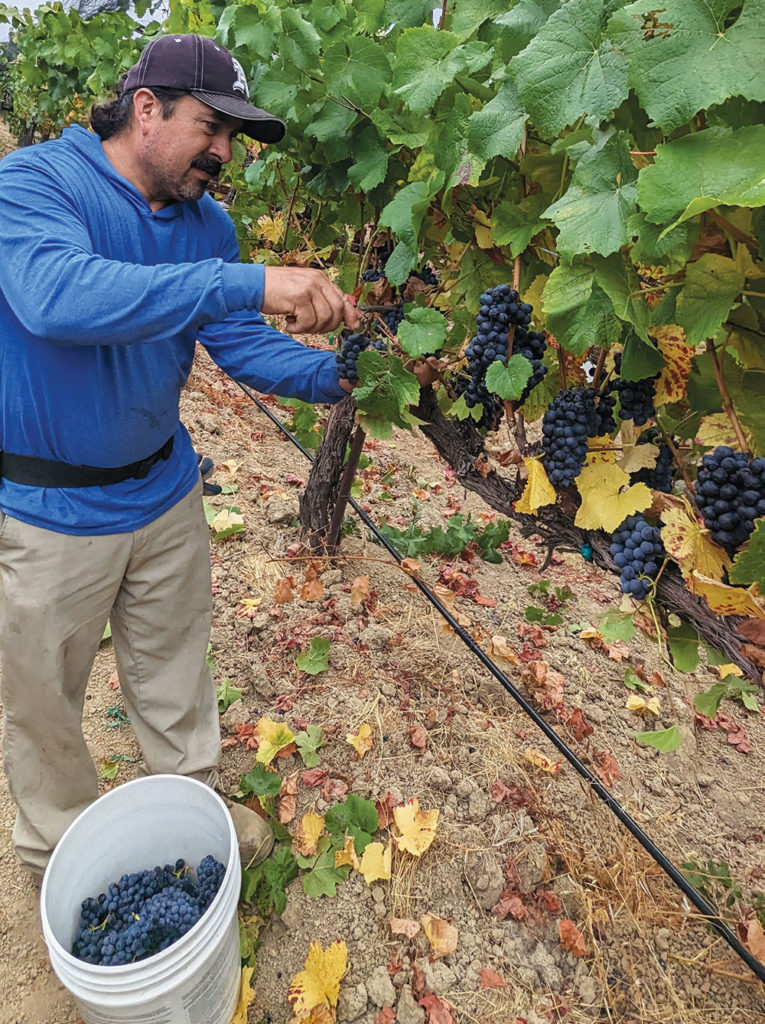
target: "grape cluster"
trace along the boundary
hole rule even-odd
[[[656,384],[659,374],[635,381],[627,381],[619,378],[611,384],[608,390],[616,390],[619,396],[620,404],[619,416],[623,420],[633,420],[636,426],[643,426],[655,413],[654,400],[656,392]],[[615,363],[617,374],[621,374],[621,353],[615,356]]]
[[[393,335],[397,335],[398,327],[404,318],[403,309],[403,303],[400,302],[384,314],[382,318],[389,332]],[[379,333],[383,333],[376,325],[376,329]]]
[[[589,437],[597,436],[599,432],[599,422],[595,392],[588,388],[568,388],[553,399],[544,415],[542,428],[543,438],[544,464],[550,481],[557,486],[569,486],[580,473],[587,454]]]
[[[468,381],[459,390],[469,408],[482,405],[483,415],[479,425],[491,429],[497,429],[503,413],[503,403],[490,394],[485,384],[486,371],[495,360],[507,366],[508,331],[515,326],[512,354],[522,354],[532,362],[533,374],[521,397],[522,401],[547,372],[541,361],[546,347],[544,334],[527,330],[531,319],[532,305],[519,302],[518,292],[505,283],[481,293],[479,313],[476,318],[477,333],[466,348]]]
[[[367,336],[360,333],[353,333],[343,339],[340,351],[336,354],[336,358],[340,379],[346,379],[352,384],[357,383],[359,379],[356,366],[358,356],[364,351],[371,346],[380,351],[387,351],[387,344],[381,339],[374,341]]]
[[[704,456],[698,473],[696,491],[700,509],[713,540],[731,554],[746,541],[754,528],[754,520],[765,515],[765,458],[753,458],[747,453],[737,452],[726,446],[720,446]]]
[[[638,444],[650,443],[658,445],[659,451],[655,468],[644,468],[632,474],[632,481],[637,482],[642,482],[652,489],[671,494],[675,468],[673,456],[671,450],[667,444],[661,442],[661,437],[658,431],[651,429],[639,438]]]
[[[193,873],[182,859],[174,864],[124,875],[96,898],[89,897],[82,902],[79,926],[72,947],[73,955],[84,961],[97,965],[112,966],[127,964],[154,954],[168,947],[193,927],[212,903],[225,875],[225,867],[209,854],[201,862],[194,878]]]
[[[428,286],[434,287],[438,285],[438,279],[433,269],[430,265],[427,264],[419,270],[412,273],[412,276],[418,279]]]
[[[367,268],[362,274],[362,280],[366,283],[374,283],[384,278],[385,276],[384,269],[372,268]]]
[[[616,565],[621,571],[620,581],[622,592],[641,600],[649,593],[665,556],[659,529],[648,524],[644,517],[632,515],[628,517],[614,533],[610,547],[610,551]]]

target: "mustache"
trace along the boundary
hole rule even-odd
[[[217,177],[222,169],[222,164],[213,158],[202,155],[191,162],[191,167],[202,171],[209,174],[213,177]]]

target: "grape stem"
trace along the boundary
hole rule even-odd
[[[594,376],[593,374],[592,389],[598,391],[600,380],[605,362],[607,351],[604,346],[600,351],[595,369]]]
[[[732,403],[714,344],[713,339],[706,339],[706,350],[711,360],[714,374],[721,397],[723,408],[730,421],[741,449],[744,453],[749,453],[749,447],[738,417]]]
[[[695,511],[699,514],[694,488],[686,469],[680,457],[678,449],[671,438],[657,421],[657,426],[662,436],[664,442],[670,450],[674,461],[682,476],[688,496],[694,507]]]
[[[559,345],[558,350],[558,360],[561,383],[561,387],[564,392],[567,388],[567,378],[565,364],[565,360],[562,348]]]

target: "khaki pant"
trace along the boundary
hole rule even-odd
[[[11,794],[19,809],[12,838],[20,863],[34,871],[43,870],[57,841],[78,814],[98,796],[98,777],[82,733],[81,720],[87,682],[107,619],[110,623],[124,703],[143,755],[145,772],[192,775],[213,785],[220,752],[219,724],[215,691],[205,658],[211,623],[211,593],[208,528],[203,515],[200,484],[156,521],[133,532],[101,536],[73,536],[40,529],[0,513],[0,669],[4,710],[3,760]]]

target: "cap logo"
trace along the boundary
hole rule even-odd
[[[243,69],[239,61],[232,57],[232,61],[236,76],[235,81],[233,85],[233,89],[241,92],[245,99],[249,99],[249,92]]]

